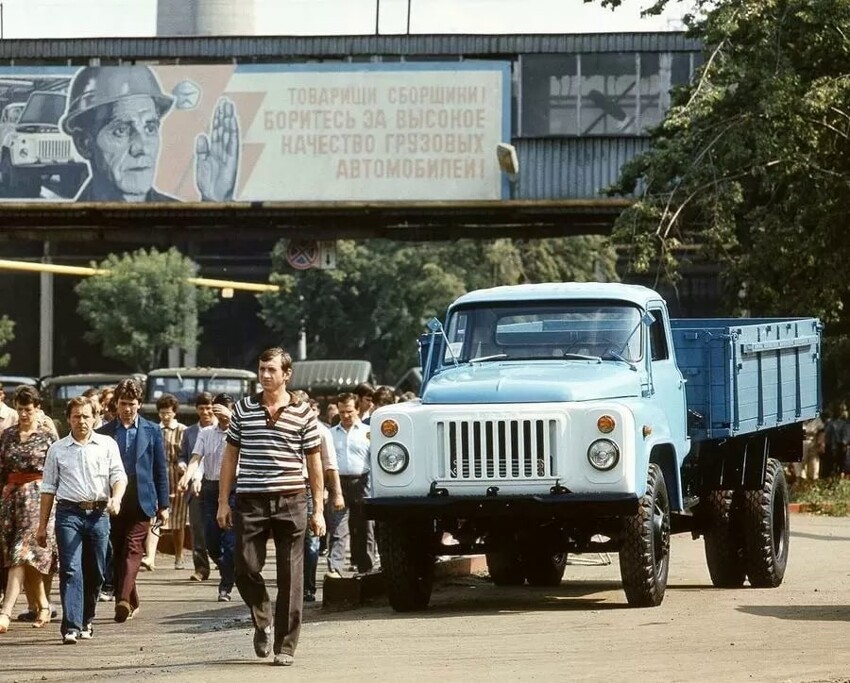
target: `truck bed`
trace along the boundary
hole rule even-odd
[[[815,418],[821,410],[820,367],[821,322],[813,318],[775,319],[729,318],[725,319],[671,319],[671,327],[677,361],[686,381],[690,437],[698,440],[726,438]]]

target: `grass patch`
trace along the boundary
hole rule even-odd
[[[790,488],[790,502],[808,504],[810,513],[837,517],[850,516],[850,479],[828,478],[830,479],[807,480],[799,479]]]

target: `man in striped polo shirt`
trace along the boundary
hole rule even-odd
[[[222,528],[236,527],[235,579],[240,595],[251,610],[254,627],[254,650],[258,657],[268,657],[271,651],[272,617],[271,602],[261,573],[265,562],[267,541],[271,535],[275,543],[278,593],[274,613],[274,664],[291,666],[299,637],[303,605],[303,578],[304,538],[308,521],[303,467],[306,462],[314,506],[308,524],[315,535],[322,536],[325,532],[323,501],[324,495],[319,433],[316,419],[309,404],[285,390],[292,373],[292,358],[282,348],[271,348],[260,354],[258,374],[263,391],[238,402],[233,411],[220,471],[217,521]],[[236,482],[236,510],[230,510],[229,495],[234,478]]]

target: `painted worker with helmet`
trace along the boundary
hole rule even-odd
[[[173,96],[164,93],[153,70],[146,65],[119,65],[121,66],[86,67],[78,71],[70,87],[67,110],[61,124],[64,131],[71,136],[78,151],[89,162],[90,176],[75,198],[79,202],[170,202],[181,201],[154,188],[161,143],[161,124],[173,105]],[[216,106],[209,135],[202,133],[195,139],[195,179],[202,201],[232,201],[237,175],[240,148],[238,123],[233,102],[222,97]]]

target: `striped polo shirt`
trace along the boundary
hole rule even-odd
[[[239,474],[237,478],[237,494],[266,493],[297,493],[305,489],[303,472],[304,456],[320,450],[320,438],[317,422],[308,402],[298,400],[290,393],[290,403],[274,418],[262,402],[262,393],[242,398],[235,406],[227,436],[227,442],[239,449]]]

